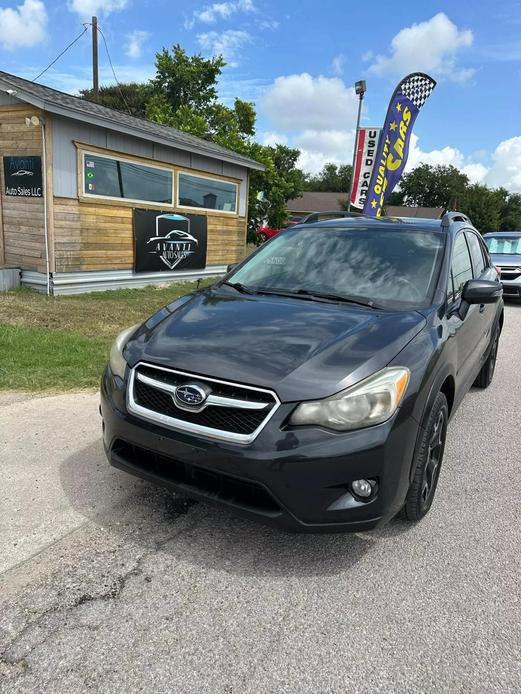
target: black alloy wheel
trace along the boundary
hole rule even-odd
[[[448,421],[448,407],[447,400],[444,394],[440,392],[436,397],[425,423],[421,440],[415,456],[414,471],[414,476],[408,492],[402,514],[405,519],[413,521],[418,521],[426,515],[432,505],[438,482],[444,453]]]

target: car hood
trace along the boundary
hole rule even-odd
[[[362,379],[387,365],[425,325],[425,317],[416,311],[404,312],[380,311],[351,305],[263,295],[242,295],[232,288],[220,287],[189,295],[162,310],[143,325],[126,347],[125,356],[131,366],[144,361],[215,378],[274,389],[283,402],[326,397]]]
[[[521,255],[517,254],[516,255],[502,254],[492,253],[491,258],[494,264],[503,267],[521,267]]]

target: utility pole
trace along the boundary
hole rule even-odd
[[[351,199],[353,190],[355,167],[357,152],[359,131],[362,107],[362,104],[366,90],[366,82],[362,80],[355,83],[355,93],[359,96],[359,100],[356,125],[355,133],[354,152],[353,150],[352,167],[351,178],[348,202],[348,211],[351,211],[352,204]]]
[[[94,102],[98,102],[99,96],[99,88],[98,65],[98,36],[97,17],[93,15],[91,24],[92,28],[92,52],[93,74],[93,98]]]

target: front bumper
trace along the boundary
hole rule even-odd
[[[394,516],[402,506],[409,486],[412,459],[419,427],[412,418],[399,411],[393,418],[384,424],[354,432],[334,433],[318,428],[286,428],[285,423],[295,404],[283,404],[254,442],[247,445],[231,444],[171,430],[131,415],[125,406],[126,384],[106,369],[102,380],[101,401],[105,450],[110,463],[119,469],[195,498],[225,505],[237,513],[290,530],[316,532],[371,530]],[[360,478],[377,480],[377,489],[370,501],[365,502],[355,498],[349,491],[349,483]]]
[[[517,279],[510,281],[503,279],[501,280],[503,288],[503,296],[506,298],[521,298],[521,277]]]

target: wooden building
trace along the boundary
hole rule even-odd
[[[0,71],[0,265],[21,268],[21,284],[54,294],[62,294],[143,285],[221,274],[228,265],[243,258],[246,240],[249,171],[264,168],[261,164],[205,140],[147,120],[139,119]]]

